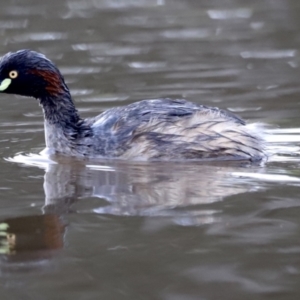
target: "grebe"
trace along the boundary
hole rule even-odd
[[[239,117],[230,112],[213,107],[209,107],[192,103],[182,99],[164,99],[144,100],[122,107],[112,108],[93,118],[82,119],[75,108],[71,95],[62,75],[56,66],[42,54],[29,50],[20,50],[16,52],[10,52],[3,56],[0,62],[0,92],[35,97],[43,108],[46,148],[51,152],[71,156],[93,158],[118,158],[130,160],[183,160],[187,159],[238,160],[260,161],[266,157],[261,137]]]

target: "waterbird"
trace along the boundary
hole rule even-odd
[[[105,111],[98,116],[85,119],[81,118],[74,104],[68,87],[61,73],[54,63],[43,54],[26,49],[5,54],[0,61],[0,92],[25,96],[36,98],[43,109],[46,150],[50,153],[76,157],[95,158],[115,158],[129,160],[230,160],[263,161],[266,157],[263,138],[253,124],[247,124],[238,116],[228,111],[213,107],[201,105],[182,99],[155,99],[143,100],[121,107],[114,107]]]

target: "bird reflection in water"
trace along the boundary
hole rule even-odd
[[[26,216],[11,218],[1,220],[0,227],[0,254],[10,255],[10,262],[36,260],[45,259],[51,257],[53,251],[63,248],[63,237],[65,226],[58,215],[50,214],[43,214],[45,215]]]
[[[222,200],[228,196],[245,192],[256,188],[230,175],[230,171],[235,169],[233,165],[207,165],[196,163],[150,163],[152,164],[116,162],[97,164],[48,164],[46,171],[44,185],[46,199],[44,208],[45,212],[69,212],[72,208],[72,204],[80,199],[92,197],[104,200],[98,202],[99,206],[91,208],[87,205],[81,212],[104,214],[139,216],[169,216],[178,223],[182,221],[194,224],[200,224],[214,222],[217,211],[206,205]]]
[[[0,220],[0,253],[5,254],[19,254],[10,256],[10,261],[23,260],[39,260],[50,257],[54,251],[63,247],[63,238],[65,230],[64,215],[71,212],[113,215],[164,217],[164,219],[182,225],[196,225],[217,222],[220,214],[220,208],[214,204],[229,196],[257,189],[247,181],[232,176],[231,172],[235,171],[237,166],[224,164],[178,163],[165,162],[153,163],[128,163],[120,161],[89,162],[62,160],[50,163],[44,163],[31,157],[17,156],[12,161],[41,167],[45,169],[44,183],[45,201],[42,215],[34,216],[29,216]]]

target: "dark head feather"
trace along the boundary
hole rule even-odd
[[[51,96],[57,96],[68,91],[63,78],[57,67],[48,59],[43,55],[37,52],[29,50],[20,50],[16,52],[10,52],[3,56],[0,61],[0,82],[8,78],[11,71],[17,71],[18,75],[17,77],[11,80],[11,84],[4,90],[1,92],[15,94],[33,97],[40,99]]]

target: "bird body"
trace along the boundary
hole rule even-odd
[[[82,119],[75,107],[68,89],[60,72],[55,65],[42,54],[29,50],[21,50],[16,52],[7,54],[0,60],[0,92],[17,94],[34,97],[38,100],[43,109],[45,121],[45,135],[46,147],[53,152],[70,156],[94,158],[103,157],[131,160],[155,160],[218,159],[260,161],[266,157],[263,140],[258,133],[237,116],[227,111],[216,108],[200,105],[181,99],[160,99],[144,100],[121,107],[112,108],[93,118]]]

